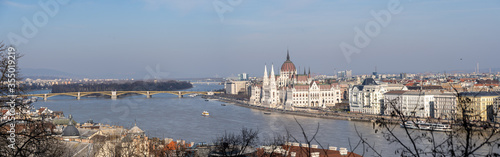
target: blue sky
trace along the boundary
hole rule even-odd
[[[500,1],[417,1],[401,0],[399,6],[403,10],[397,14],[391,14],[391,19],[386,27],[381,27],[378,35],[370,38],[370,43],[347,60],[339,45],[343,42],[353,45],[356,35],[354,28],[359,27],[362,31],[370,21],[376,21],[370,12],[375,11],[387,10],[391,0],[372,1],[326,0],[275,0],[271,1],[243,0],[233,5],[228,2],[238,2],[238,0],[204,0],[196,1],[174,0],[148,0],[96,1],[69,0],[68,4],[59,4],[59,9],[52,18],[39,3],[56,2],[47,0],[28,1],[0,0],[0,40],[10,44],[9,33],[23,36],[24,18],[32,22],[34,15],[47,14],[48,20],[40,26],[35,34],[24,43],[16,45],[25,56],[19,63],[22,68],[39,68],[52,69],[91,77],[114,78],[144,78],[152,73],[146,69],[153,69],[169,78],[229,76],[245,72],[253,76],[262,76],[264,64],[274,64],[277,71],[285,59],[287,47],[290,52],[291,58],[297,67],[310,67],[313,73],[332,75],[335,70],[352,69],[355,74],[371,73],[376,65],[380,73],[421,72],[437,72],[461,70],[472,70],[478,61],[481,68],[500,68],[498,61],[500,57],[500,28]],[[226,5],[233,11],[228,11],[223,14],[224,20],[220,19],[213,3]]]

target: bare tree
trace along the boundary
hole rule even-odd
[[[247,150],[254,148],[258,143],[259,138],[258,135],[259,131],[246,128],[242,128],[241,130],[241,134],[237,134],[225,132],[222,136],[217,137],[213,142],[214,143],[214,147],[212,153],[213,156],[243,156],[252,150]]]
[[[182,143],[174,143],[176,144],[171,147],[173,148],[168,148],[166,151],[166,156],[169,157],[183,157],[188,156],[188,154],[187,145]]]
[[[120,135],[110,135],[108,136],[102,136],[93,138],[93,150],[95,151],[94,156],[98,156],[125,157],[139,157],[153,155],[158,156],[162,156],[161,154],[157,155],[153,154],[155,152],[150,151],[151,149],[150,145],[141,145],[141,142],[144,142],[142,138],[138,138],[127,136],[123,137]],[[146,147],[149,148],[150,149],[146,149]]]
[[[300,129],[301,134],[297,136],[292,135],[286,127],[286,134],[276,134],[272,137],[265,138],[263,141],[259,142],[258,131],[254,131],[250,129],[244,128],[242,129],[241,134],[237,134],[225,132],[223,135],[218,137],[213,141],[214,145],[212,152],[212,156],[244,156],[246,152],[250,153],[254,151],[244,151],[247,149],[258,146],[264,146],[255,150],[254,156],[267,157],[278,157],[282,156],[284,157],[289,156],[292,151],[296,153],[300,156],[311,156],[313,152],[322,152],[325,156],[329,156],[329,146],[324,147],[317,139],[320,128],[319,122],[312,135],[306,132],[301,123],[295,118],[294,118]],[[303,142],[305,145],[300,146],[292,150],[293,145],[292,142],[299,143]],[[348,156],[359,156],[349,152]],[[319,148],[312,148],[316,143]]]
[[[152,138],[148,146],[149,148],[149,154],[153,156],[160,157],[166,157],[168,153],[167,147],[165,142],[161,140],[160,139],[155,137],[156,138]]]
[[[318,144],[322,151],[324,151],[325,155],[327,155],[328,157],[327,149],[324,148],[318,140],[317,142],[317,135],[320,129],[320,124],[318,123],[314,133],[312,136],[308,136],[306,132],[303,127],[298,120],[294,117],[294,119],[298,126],[300,127],[303,140],[304,140],[305,144],[307,144],[307,147],[301,146],[300,149],[301,152],[298,153],[303,153],[310,157],[312,152],[312,148],[311,146],[313,143],[314,142]],[[299,138],[297,138],[291,134],[290,135],[288,130],[287,128],[287,133],[290,137],[291,141],[296,142],[300,142]]]
[[[267,157],[267,156],[271,157],[276,156],[280,156],[279,152],[275,152],[278,150],[288,143],[289,143],[290,139],[291,138],[289,133],[287,131],[286,135],[283,135],[275,133],[273,137],[271,138],[265,138],[263,142],[262,143],[263,146],[267,146],[262,150],[261,154],[257,154],[257,156]],[[281,157],[282,156],[286,156],[286,154],[281,153]],[[290,148],[289,148],[285,151],[288,152],[290,151]]]
[[[432,128],[428,130],[422,130],[411,128],[404,123],[411,122],[414,124],[425,119],[415,116],[415,112],[420,109],[416,107],[409,114],[404,112],[397,104],[401,102],[401,97],[390,100],[385,100],[384,107],[391,107],[390,117],[380,116],[374,124],[374,129],[375,133],[382,133],[385,139],[391,144],[395,144],[401,146],[394,153],[403,156],[463,156],[467,157],[472,156],[500,156],[500,152],[494,152],[494,147],[500,148],[500,132],[498,123],[480,120],[480,115],[477,106],[474,106],[476,95],[473,93],[460,93],[455,88],[455,93],[457,104],[455,111],[449,115],[450,119],[445,120],[437,119],[437,123],[447,123],[451,124],[451,130],[444,132],[438,132]],[[369,140],[365,138],[356,130],[360,138],[360,142],[370,150],[374,151],[377,156],[382,156],[379,151],[375,148],[375,145],[368,142]],[[493,115],[497,115],[497,109]],[[399,128],[397,122],[401,124]]]
[[[10,46],[6,47],[4,43],[0,41],[0,108],[7,108],[10,110],[4,114],[0,112],[0,117],[6,116],[10,118],[8,119],[0,121],[0,143],[2,143],[0,151],[0,156],[60,156],[65,150],[64,145],[52,136],[53,134],[54,126],[50,123],[43,120],[33,120],[25,113],[30,109],[32,104],[23,102],[23,98],[11,96],[12,95],[19,95],[23,94],[23,90],[19,83],[21,79],[17,62],[22,56],[20,53],[16,52],[14,47]]]

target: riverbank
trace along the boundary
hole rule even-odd
[[[251,104],[246,101],[241,100],[237,100],[216,95],[211,96],[204,96],[204,98],[209,99],[216,99],[221,102],[226,103],[230,103],[242,107],[268,112],[285,114],[301,116],[310,117],[329,119],[342,120],[352,121],[369,122],[374,122],[378,119],[382,117],[389,123],[397,124],[401,123],[396,119],[392,119],[391,117],[376,115],[370,115],[354,113],[336,113],[332,111],[327,111],[316,109],[297,108],[296,110],[288,110],[268,108],[266,107],[254,105]]]
[[[301,116],[327,119],[344,120],[350,121],[369,122],[374,123],[378,121],[383,121],[383,123],[395,124],[396,125],[401,124],[401,120],[396,117],[387,116],[383,115],[376,115],[356,113],[349,113],[335,112],[321,109],[309,108],[296,108],[293,110],[288,110],[269,108],[261,106],[253,105],[247,102],[248,101],[238,100],[231,98],[223,97],[219,95],[214,95],[210,96],[204,96],[204,98],[212,99],[216,99],[221,102],[230,103],[242,107],[269,112],[285,114]],[[416,122],[423,120],[432,123],[439,123],[452,124],[450,120],[442,120],[430,118],[411,118],[408,120]],[[475,130],[481,130],[487,127],[492,127],[490,126],[486,126],[478,124],[474,124],[475,126]],[[495,128],[500,128],[500,124],[496,124],[492,126]]]

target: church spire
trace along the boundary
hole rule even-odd
[[[265,65],[264,76],[265,79],[266,77],[267,79],[268,75],[267,72],[268,74],[267,69],[267,65]]]
[[[306,67],[304,67],[304,75],[307,75],[306,71]]]
[[[311,73],[310,68],[309,66],[308,77],[311,77]]]
[[[68,119],[69,117],[69,121],[68,125],[73,125],[72,120],[73,122],[73,118],[71,114],[69,114]]]
[[[287,61],[290,61],[289,51],[287,47]]]
[[[274,67],[272,63],[271,72],[269,83],[271,87],[272,88],[276,87],[276,79],[275,78]]]
[[[263,79],[263,83],[266,84],[269,82],[267,81],[269,77],[268,78],[267,65],[265,65],[265,67]]]
[[[271,77],[270,75],[271,79],[274,79],[275,78],[274,67],[272,64],[271,73]]]

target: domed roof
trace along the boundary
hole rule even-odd
[[[296,71],[295,65],[290,61],[290,59],[289,54],[287,49],[287,60],[283,63],[281,67],[281,71],[284,72]]]
[[[62,136],[80,136],[78,129],[73,125],[72,120],[73,122],[72,116],[70,113],[69,118],[69,123],[63,130]]]
[[[129,133],[136,134],[140,134],[144,133],[144,131],[138,127],[137,126],[136,124],[135,126],[131,128],[128,132]]]
[[[80,136],[79,132],[76,127],[72,125],[69,125],[63,129],[62,137],[63,136]]]
[[[363,81],[362,85],[378,85],[374,79],[372,78],[367,78]]]

